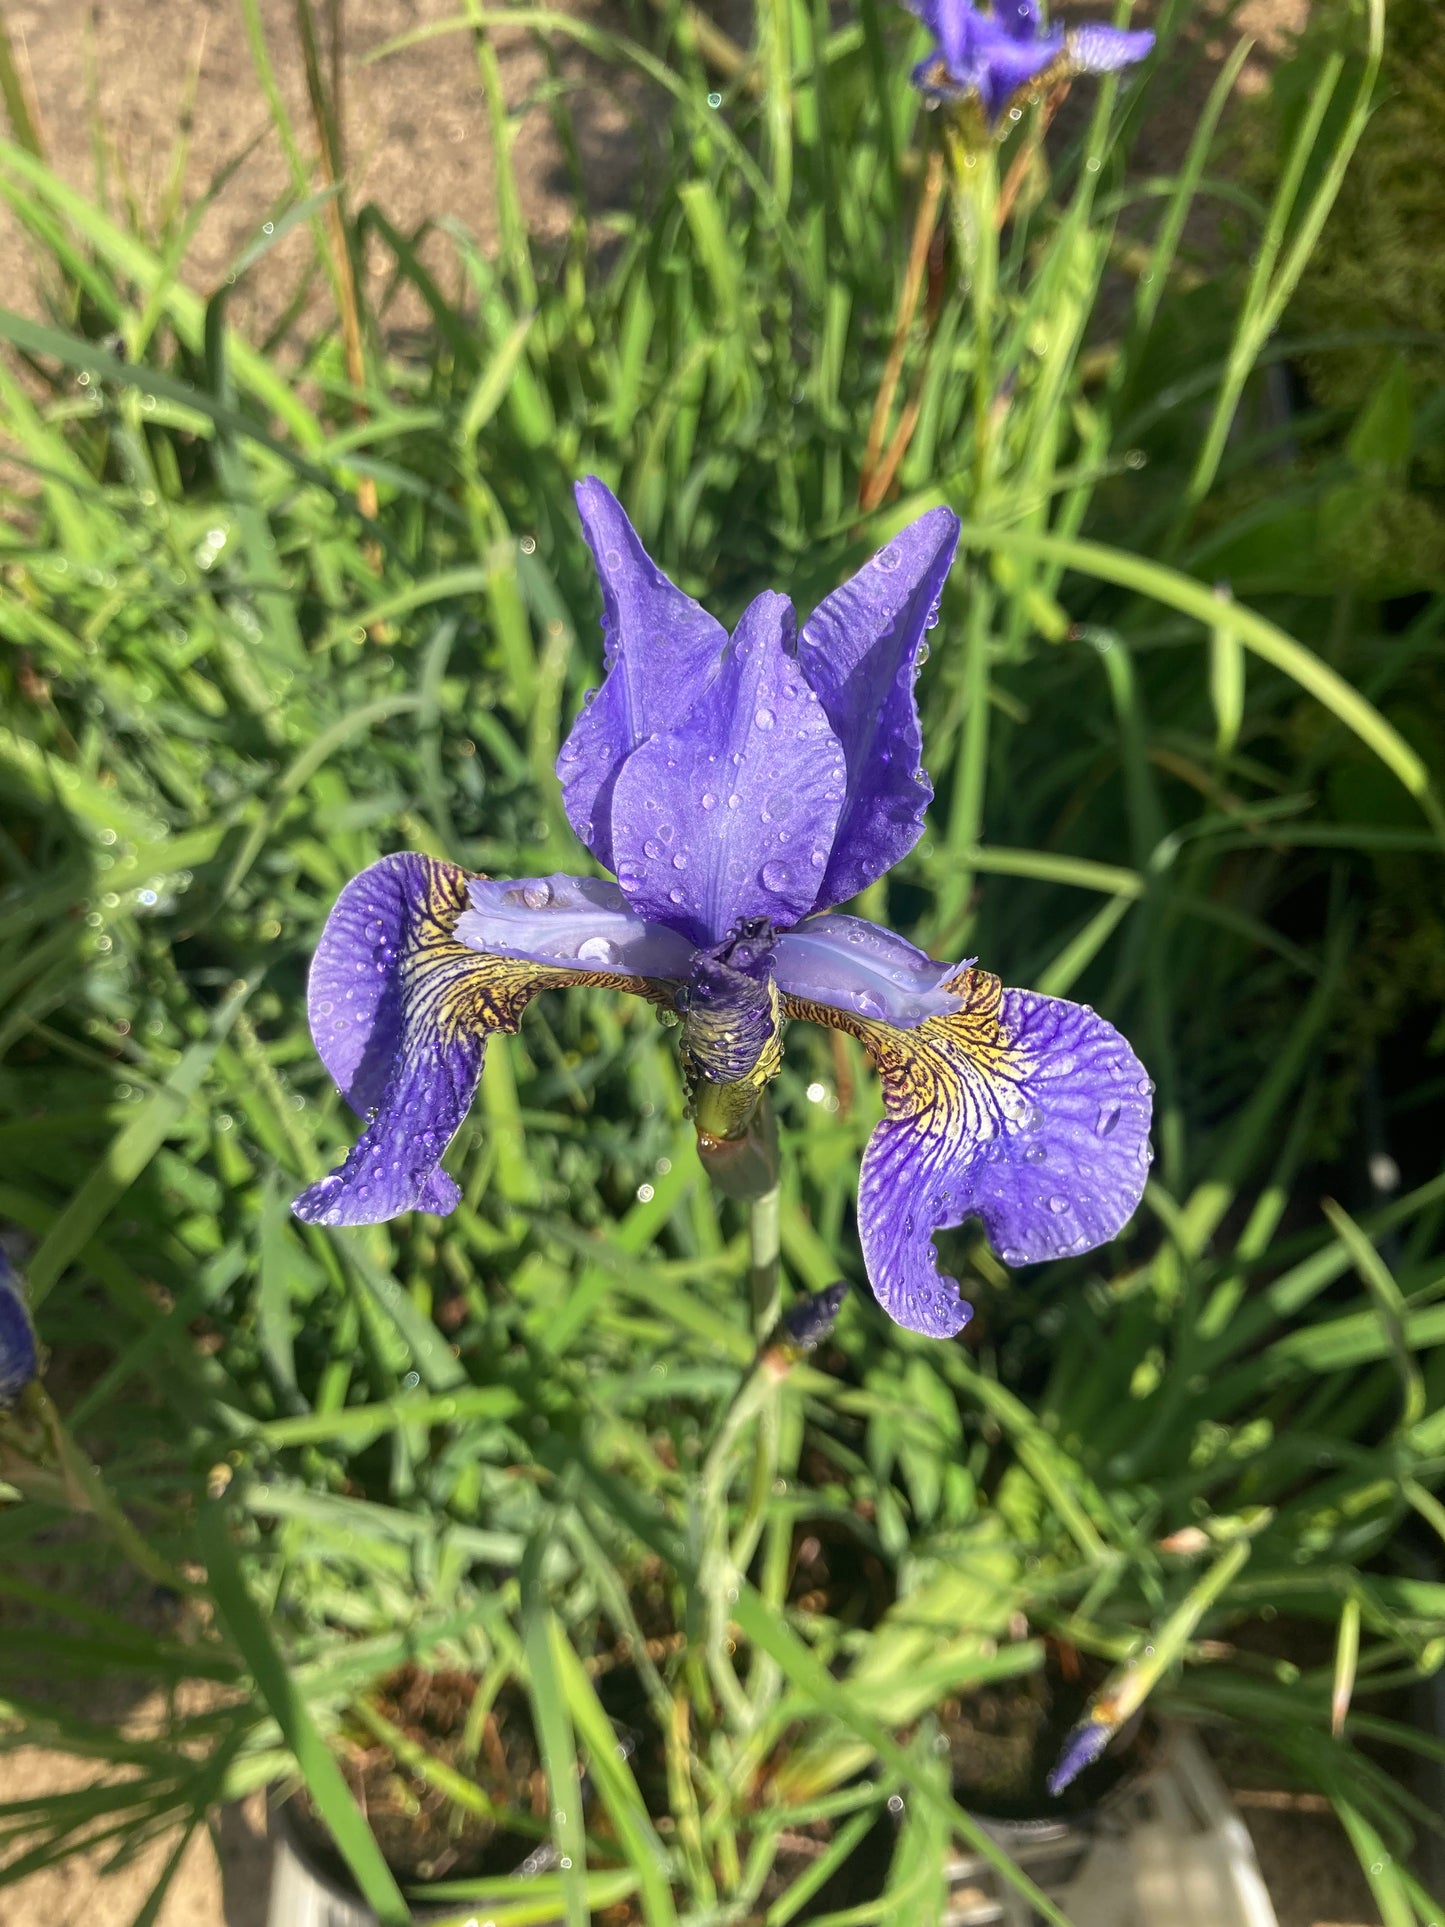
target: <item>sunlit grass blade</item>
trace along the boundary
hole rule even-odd
[[[296,1761],[315,1805],[364,1896],[385,1927],[408,1927],[410,1912],[285,1661],[275,1645],[265,1619],[251,1596],[219,1506],[207,1503],[200,1515],[199,1536],[217,1605]]]
[[[965,526],[964,540],[981,549],[1000,548],[1055,560],[1084,574],[1133,591],[1195,619],[1211,634],[1227,620],[1243,646],[1274,666],[1312,695],[1377,755],[1417,801],[1445,847],[1445,816],[1423,759],[1357,690],[1319,657],[1263,617],[1239,604],[1230,604],[1226,617],[1214,592],[1171,567],[1089,541],[1072,541],[1003,528],[976,528]]]

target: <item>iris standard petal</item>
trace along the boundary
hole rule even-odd
[[[845,793],[846,768],[843,750],[792,652],[795,616],[785,596],[764,593],[746,609],[715,677],[678,728],[644,743],[626,762],[613,791],[613,841],[618,879],[635,910],[650,921],[667,923],[702,946],[723,941],[742,920],[761,919],[783,927],[797,922],[817,901]]]
[[[914,690],[920,652],[956,551],[960,525],[957,515],[940,506],[912,523],[819,605],[802,628],[797,657],[845,753],[848,789],[818,900],[825,905],[847,901],[898,862],[917,842],[933,791],[921,764],[922,738]]]
[[[950,1014],[960,1009],[960,1000],[943,986],[958,973],[961,966],[936,962],[892,931],[860,918],[831,912],[810,918],[778,938],[773,951],[773,969],[778,986],[787,996],[829,1006],[845,1014],[878,1019],[900,1028],[914,1028],[928,1017]]]
[[[469,884],[469,906],[457,920],[456,938],[471,949],[546,963],[579,963],[590,970],[676,980],[687,977],[696,949],[686,938],[662,924],[650,923],[633,910],[617,884],[556,874],[547,877],[506,881],[476,878]]]
[[[973,44],[980,22],[976,9],[965,0],[936,0],[928,24],[937,38],[942,56],[951,70],[961,72],[968,66],[972,58]]]
[[[1017,40],[995,28],[990,34],[987,48],[979,62],[978,88],[989,122],[996,122],[1014,99],[1056,61],[1065,44],[1062,30],[1056,30],[1031,41]]]
[[[1155,45],[1153,32],[1124,30],[1105,24],[1093,23],[1080,26],[1067,33],[1066,48],[1069,64],[1077,73],[1098,74],[1114,72],[1144,59]]]
[[[36,1376],[38,1362],[35,1335],[19,1281],[4,1255],[0,1251],[0,1413],[10,1408],[26,1385]]]
[[[967,0],[903,0],[908,9],[917,16],[932,34],[945,59],[949,59],[949,49],[953,50],[953,59],[961,63],[966,54],[966,36],[972,9]]]
[[[728,637],[724,628],[653,565],[619,502],[599,479],[590,476],[577,484],[575,493],[585,535],[594,558],[603,595],[604,654],[607,674],[599,691],[580,713],[558,756],[557,769],[569,821],[580,840],[605,868],[615,869],[611,824],[612,785],[624,760],[650,733],[679,724],[716,670]]]
[[[788,995],[784,1013],[843,1028],[862,1040],[883,1076],[885,1113],[865,1152],[859,1186],[859,1233],[870,1281],[881,1304],[898,1323],[932,1336],[949,1336],[971,1316],[952,1279],[939,1272],[932,1233],[977,1215],[1003,1261],[1013,1266],[1085,1251],[1115,1235],[1138,1206],[1149,1164],[1150,1083],[1132,1049],[1114,1028],[1087,1008],[1027,991],[1006,990],[988,973],[966,968],[947,987],[961,1000],[958,1012],[904,1031]]]
[[[475,1096],[488,1035],[517,1030],[525,1006],[539,989],[602,982],[647,993],[639,979],[479,953],[458,941],[455,928],[468,905],[469,873],[428,856],[401,853],[382,859],[347,885],[330,915],[312,964],[308,1003],[316,1049],[352,1107],[369,1121],[340,1168],[307,1189],[292,1206],[305,1222],[334,1225],[378,1223],[412,1208],[449,1213],[461,1194],[439,1163]]]
[[[994,18],[1002,30],[1015,40],[1031,42],[1039,37],[1040,23],[1036,0],[994,0]]]

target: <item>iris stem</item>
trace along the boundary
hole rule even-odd
[[[26,1387],[17,1404],[16,1417],[30,1433],[28,1441],[18,1430],[11,1433],[0,1450],[0,1476],[39,1502],[91,1514],[111,1536],[130,1563],[160,1585],[183,1596],[196,1592],[198,1588],[151,1546],[134,1525],[70,1433],[41,1383],[37,1380]]]
[[[732,1658],[731,1607],[763,1530],[779,1454],[781,1374],[777,1347],[764,1349],[780,1318],[780,1189],[776,1184],[748,1202],[751,1304],[759,1356],[735,1394],[701,1470],[696,1514],[700,1589],[706,1602],[705,1652],[709,1675],[726,1716],[734,1727],[747,1732],[755,1725],[760,1712],[739,1680]],[[732,1480],[746,1452],[745,1437],[753,1429],[743,1515],[735,1538],[730,1530],[728,1495]]]
[[[781,1311],[780,1252],[780,1189],[775,1186],[749,1204],[750,1289],[754,1337],[759,1346],[764,1343],[777,1324]]]
[[[776,1410],[778,1386],[777,1378],[758,1362],[740,1385],[701,1471],[698,1498],[699,1588],[706,1602],[705,1654],[710,1678],[728,1721],[743,1732],[755,1724],[754,1708],[733,1667],[729,1609],[736,1600],[741,1577],[729,1534],[728,1492],[743,1436],[749,1425],[758,1420],[754,1474],[751,1484],[751,1513],[761,1480],[772,1481],[765,1467],[770,1438],[775,1453],[777,1426],[764,1423],[769,1406]],[[747,1541],[746,1526],[739,1547]]]

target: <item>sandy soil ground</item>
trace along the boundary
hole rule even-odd
[[[48,156],[67,180],[93,194],[103,164],[109,205],[125,199],[139,210],[143,227],[159,229],[178,156],[184,151],[187,205],[207,201],[186,252],[184,278],[195,288],[211,291],[291,188],[290,169],[270,119],[238,0],[6,0],[5,12],[20,61],[29,68]],[[368,57],[387,42],[455,20],[460,10],[451,0],[343,0],[341,44],[321,49],[329,74],[340,76],[348,158],[347,193],[354,208],[373,201],[402,232],[454,218],[487,245],[496,234],[495,181],[486,100],[468,36],[445,31],[377,60]],[[557,46],[557,72],[574,88],[573,105],[594,205],[621,191],[633,172],[639,134],[627,110],[636,103],[569,41]],[[556,235],[571,217],[566,172],[545,110],[523,114],[512,151],[525,214],[542,236]],[[291,0],[258,0],[267,55],[299,149],[309,158],[317,150]],[[310,247],[299,230],[277,245],[238,290],[232,311],[239,326],[262,331],[282,312]],[[528,34],[502,31],[495,36],[502,84],[509,103],[524,103],[547,78],[545,61]],[[8,305],[31,305],[25,241],[7,210],[0,218],[0,288]],[[600,23],[618,23],[604,0],[573,0],[567,11]],[[418,324],[420,312],[389,316],[394,325]],[[103,130],[98,163],[95,128]]]
[[[17,51],[30,73],[48,153],[73,184],[93,192],[98,172],[91,130],[102,128],[110,195],[126,194],[152,223],[161,216],[180,139],[188,140],[186,206],[214,188],[188,249],[184,278],[201,290],[214,287],[289,189],[287,161],[270,126],[236,0],[6,0],[5,13]],[[485,243],[495,238],[494,171],[485,97],[467,41],[454,33],[439,34],[377,61],[366,55],[390,39],[456,17],[455,0],[346,0],[337,65],[344,87],[353,205],[374,200],[403,231],[454,216]],[[1284,1927],[1373,1927],[1376,1917],[1353,1859],[1328,1815],[1264,1801],[1245,1808]],[[264,1927],[269,1874],[260,1796],[217,1817],[212,1834],[192,1839],[156,1927]],[[118,1869],[101,1853],[77,1858],[2,1893],[4,1927],[129,1927],[175,1844],[161,1840]],[[633,174],[644,133],[635,92],[616,88],[573,47],[563,47],[557,69],[572,86],[592,205],[620,196]],[[521,115],[513,149],[525,213],[539,233],[556,235],[571,217],[566,171],[545,111]],[[314,151],[291,0],[259,0],[270,56],[303,152]],[[94,1765],[34,1746],[0,1756],[0,1802],[90,1784]],[[1235,25],[1260,43],[1243,84],[1254,88],[1308,11],[1308,0],[1244,0]],[[306,243],[280,244],[238,305],[241,325],[263,328],[282,310]],[[497,43],[508,102],[519,105],[547,78],[546,62],[526,35],[503,33]],[[0,299],[34,310],[36,295],[23,238],[8,211],[0,210]],[[570,11],[596,19],[612,18],[604,0],[571,0]],[[1171,132],[1161,129],[1153,165],[1168,167]],[[707,10],[736,28],[740,6]],[[415,325],[419,318],[402,312],[388,317],[394,326]],[[1221,31],[1216,59],[1235,37]]]

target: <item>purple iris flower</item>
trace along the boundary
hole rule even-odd
[[[35,1336],[20,1283],[4,1253],[0,1250],[0,1414],[12,1406],[24,1388],[36,1376],[38,1360]]]
[[[389,855],[346,885],[327,923],[311,968],[308,1013],[319,1054],[366,1128],[341,1167],[303,1193],[293,1208],[308,1223],[377,1223],[409,1209],[450,1212],[460,1192],[439,1161],[473,1100],[488,1034],[515,1031],[530,997],[546,988],[610,985],[680,1017],[680,1051],[702,1144],[739,1140],[781,1059],[784,1021],[796,1017],[845,1030],[863,1042],[882,1075],[885,1111],[861,1162],[858,1226],[868,1275],[880,1303],[899,1324],[940,1337],[959,1331],[971,1313],[937,1265],[932,1233],[976,1215],[1006,1263],[1017,1265],[1084,1251],[1111,1237],[1133,1213],[1147,1175],[1151,1085],[1124,1038],[1086,1007],[1002,985],[971,965],[934,962],[892,931],[835,910],[897,863],[919,838],[930,792],[913,686],[960,531],[956,516],[938,507],[909,525],[798,626],[788,599],[766,592],[749,605],[732,636],[657,570],[610,490],[589,478],[575,492],[603,591],[606,680],[578,717],[556,766],[572,828],[616,883],[564,875],[492,881],[422,854]]]
[[[1063,27],[1045,28],[1035,0],[994,0],[991,11],[983,12],[969,0],[904,0],[934,35],[938,48],[914,69],[914,82],[930,100],[949,102],[978,98],[990,125],[996,124],[1014,97],[1031,88],[1048,69],[1058,76],[1116,71],[1143,59],[1154,46],[1154,35],[1146,31],[1131,32],[1100,24],[1088,24],[1066,32]]]

